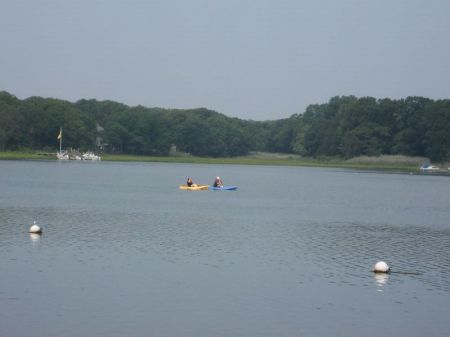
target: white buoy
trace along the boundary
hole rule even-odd
[[[35,220],[33,223],[35,223],[30,227],[29,232],[30,233],[37,234],[41,234],[42,232],[42,230],[40,226],[36,225],[36,224]]]
[[[374,265],[373,272],[378,273],[388,273],[390,272],[390,268],[387,263],[383,261],[379,261]]]

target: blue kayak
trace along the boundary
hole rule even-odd
[[[235,186],[225,186],[217,187],[209,186],[209,189],[212,190],[218,190],[216,191],[225,190],[235,190],[239,187]]]

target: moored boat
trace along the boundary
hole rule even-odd
[[[59,150],[56,154],[58,160],[80,160],[100,161],[101,157],[92,152],[79,153],[81,152],[74,150],[72,150],[72,149],[68,151],[68,150],[63,151],[62,148],[62,139],[63,137],[62,128],[60,128],[60,131],[57,137],[59,141]]]
[[[92,152],[86,152],[82,154],[82,160],[92,160],[94,161],[101,160],[101,157],[97,155]]]
[[[432,164],[423,164],[420,168],[421,171],[439,171],[440,169],[439,167],[431,165]]]
[[[56,155],[58,160],[69,160],[69,156],[68,153],[64,152],[57,152],[57,154]]]

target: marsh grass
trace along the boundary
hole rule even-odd
[[[429,159],[424,157],[413,157],[401,155],[381,155],[379,156],[370,157],[368,156],[361,156],[349,159],[345,162],[352,164],[352,163],[359,164],[375,164],[396,165],[412,165],[419,166],[425,162],[429,162]]]
[[[6,152],[0,152],[0,160],[43,160],[56,159],[56,154],[54,153],[42,152],[12,151],[8,151]]]
[[[381,156],[384,158],[376,157],[360,157],[349,160],[333,157],[311,158],[307,158],[291,154],[253,152],[247,156],[243,156],[230,158],[217,158],[189,156],[168,156],[164,157],[146,156],[120,155],[104,155],[101,160],[112,161],[132,161],[155,162],[191,163],[206,164],[226,164],[249,165],[293,166],[322,167],[328,167],[383,170],[418,171],[420,163],[423,163],[423,158],[410,157],[404,156]]]
[[[352,158],[345,162],[351,165],[355,164],[360,165],[376,166],[395,167],[415,168],[417,169],[425,163],[430,163],[429,159],[425,157],[415,157],[400,155],[380,155],[382,156],[373,157],[363,156]],[[441,163],[433,163],[433,165],[440,167],[443,172],[449,171],[450,164],[447,162],[443,162]]]
[[[341,158],[333,157],[309,158],[293,154],[253,152],[246,156],[227,158],[222,158],[200,157],[188,155],[160,156],[149,156],[106,154],[102,155],[102,161],[141,162],[156,162],[206,164],[225,164],[248,165],[292,166],[321,167],[350,168],[368,170],[384,170],[414,172],[418,172],[420,165],[424,162],[429,162],[428,158],[418,157],[412,157],[396,155],[384,155],[376,157],[372,157],[362,156],[346,160]],[[44,160],[56,160],[56,153],[42,152],[0,152],[0,160]],[[447,167],[446,164],[441,164],[442,167]]]

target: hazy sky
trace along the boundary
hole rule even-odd
[[[230,116],[258,120],[284,118],[303,111],[309,104],[324,103],[335,95],[348,95],[399,98],[415,95],[437,98],[448,98],[450,87],[450,0],[222,0],[122,0],[0,0],[0,90],[5,90],[23,99],[30,96],[52,97],[74,101],[83,98],[110,99],[130,105],[143,105],[149,107],[182,108],[207,107]]]

